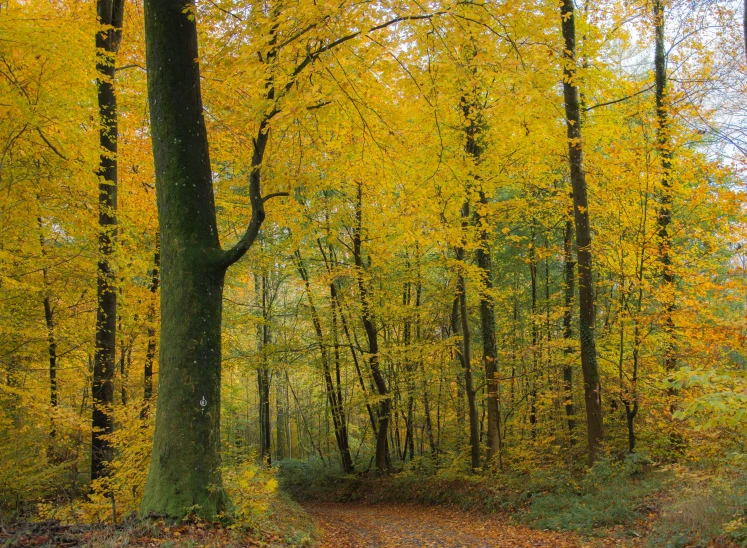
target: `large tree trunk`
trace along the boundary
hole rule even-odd
[[[577,82],[576,43],[573,0],[563,0],[561,7],[562,32],[564,40],[563,73],[563,87],[567,128],[568,150],[574,205],[574,214],[578,263],[579,297],[579,333],[586,408],[589,455],[589,462],[593,463],[596,458],[599,445],[604,437],[601,398],[601,388],[596,347],[594,294],[590,220],[588,205],[586,177],[583,166],[583,148],[579,99]]]
[[[206,129],[203,119],[194,3],[183,0],[145,0],[145,24],[148,89],[161,241],[161,317],[159,393],[151,464],[140,510],[142,514],[153,513],[173,519],[192,513],[210,519],[227,507],[227,497],[223,491],[220,470],[220,401],[222,292],[226,269],[242,257],[254,243],[265,217],[264,203],[268,197],[261,196],[260,169],[268,136],[263,126],[255,139],[249,185],[252,216],[244,235],[230,250],[223,250],[219,243]]]
[[[151,512],[171,518],[180,518],[191,512],[210,518],[226,508],[226,497],[222,489],[220,470],[220,389],[222,294],[226,265],[221,263],[206,132],[202,113],[196,31],[193,6],[180,0],[150,0],[145,3],[147,73],[152,137],[156,174],[161,246],[161,325],[158,400],[152,457],[141,509],[143,515]]]
[[[107,438],[113,431],[113,419],[108,408],[112,405],[114,396],[113,383],[116,355],[116,327],[117,313],[116,282],[113,266],[114,245],[117,237],[117,105],[114,87],[115,57],[120,43],[125,0],[97,0],[97,13],[100,24],[106,28],[96,33],[97,61],[96,67],[99,74],[97,79],[101,150],[99,169],[99,225],[97,279],[97,304],[94,365],[92,388],[93,404],[92,429],[91,478],[96,479],[106,474],[105,466],[112,458],[112,446]]]

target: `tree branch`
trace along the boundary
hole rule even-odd
[[[37,132],[48,147],[58,156],[64,160],[68,161],[68,158],[66,157],[55,148],[43,133],[40,128],[37,127],[36,130]]]
[[[621,102],[630,99],[648,91],[654,88],[655,84],[651,84],[645,88],[631,95],[627,96],[614,100],[602,103],[597,104],[583,109],[584,112],[587,112],[596,108],[607,106]]]
[[[284,92],[288,92],[295,82],[296,77],[310,64],[322,54],[336,47],[361,35],[369,33],[386,28],[397,23],[405,21],[430,19],[438,15],[443,15],[449,12],[442,11],[429,14],[397,17],[386,22],[375,26],[365,31],[358,31],[342,37],[316,49],[314,52],[310,52],[295,68],[292,72],[290,81],[284,86]]]
[[[257,167],[250,177],[250,201],[252,205],[252,216],[245,232],[241,239],[230,249],[223,252],[219,260],[220,266],[227,268],[242,258],[250,248],[256,239],[266,216],[264,208],[264,203],[269,200],[276,197],[285,197],[289,196],[289,192],[280,192],[272,193],[262,197],[259,192],[259,172]]]
[[[133,68],[138,68],[143,71],[147,70],[142,66],[138,64],[129,64],[119,67],[115,67],[114,70],[116,72],[125,70]]]
[[[271,199],[277,197],[287,197],[290,195],[289,192],[275,192],[277,193],[272,193],[267,195],[262,198],[263,203],[266,202]]]

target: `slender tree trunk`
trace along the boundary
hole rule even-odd
[[[51,301],[50,286],[48,268],[46,265],[46,245],[43,232],[42,218],[38,218],[39,234],[42,258],[45,261],[42,270],[44,289],[43,305],[47,332],[47,341],[49,361],[49,375],[50,405],[53,410],[57,409],[58,401],[57,372],[57,342],[55,332],[55,326],[54,311]],[[48,460],[52,462],[56,461],[55,450],[54,444],[56,436],[55,418],[53,416],[49,437],[49,444],[47,450],[47,454]]]
[[[667,64],[664,40],[665,9],[662,0],[654,0],[653,6],[655,29],[655,94],[657,114],[657,145],[661,162],[662,172],[660,183],[659,202],[657,223],[658,229],[659,258],[661,265],[662,289],[664,312],[664,332],[665,336],[664,357],[664,369],[670,377],[677,367],[675,338],[674,336],[675,328],[673,316],[676,306],[674,297],[675,287],[675,279],[670,252],[672,241],[668,230],[672,220],[671,204],[672,200],[671,175],[673,154],[670,131],[668,104]],[[674,412],[676,391],[670,388],[669,393],[670,399],[669,406],[670,414]],[[676,444],[682,442],[678,435],[672,438]]]
[[[287,409],[285,404],[287,396],[287,388],[284,382],[284,375],[276,375],[276,437],[277,442],[276,453],[277,460],[284,460],[286,457],[286,450],[287,442],[286,438],[288,417],[287,414]]]
[[[260,446],[260,456],[263,464],[269,467],[272,463],[271,450],[271,427],[270,404],[270,395],[271,381],[270,374],[267,367],[263,364],[257,371],[257,380],[259,400],[258,408],[259,416]]]
[[[630,395],[626,395],[623,401],[626,413],[626,421],[628,433],[629,451],[631,453],[635,452],[636,442],[635,425],[634,420],[638,412],[639,406],[637,391],[637,384],[639,364],[639,359],[641,339],[640,327],[635,317],[634,325],[633,369],[630,381],[631,387]]]
[[[460,315],[462,327],[462,351],[463,363],[465,370],[465,389],[468,401],[470,432],[471,466],[475,470],[480,468],[481,451],[480,447],[479,430],[479,421],[476,397],[476,392],[472,375],[471,364],[471,339],[466,298],[464,279],[462,279],[460,299]]]
[[[297,250],[295,255],[299,274],[304,283],[309,307],[312,317],[312,321],[319,345],[327,399],[332,416],[335,438],[341,458],[343,470],[348,474],[353,472],[352,458],[349,448],[349,441],[347,431],[347,421],[342,400],[341,383],[339,364],[339,347],[336,334],[336,313],[333,306],[333,322],[335,330],[333,343],[336,362],[336,372],[337,386],[333,380],[328,352],[323,333],[320,319],[313,298],[308,274],[301,257],[300,251]]]
[[[345,411],[342,384],[342,371],[339,340],[337,308],[334,296],[330,291],[330,301],[332,312],[332,326],[333,352],[335,368],[335,399],[337,407],[341,443],[340,447],[343,460],[343,469],[348,473],[354,473],[354,468],[349,446],[348,423],[348,417]]]
[[[51,303],[50,295],[45,295],[43,305],[44,303],[45,320],[47,331],[49,363],[50,399],[50,404],[52,408],[56,408],[58,403],[57,384],[57,344],[55,334],[55,329],[54,312]],[[50,433],[50,437],[54,438],[56,434],[53,429]]]
[[[481,453],[479,435],[479,418],[471,366],[471,336],[466,294],[466,285],[463,272],[460,270],[457,275],[456,293],[458,322],[454,322],[454,327],[458,329],[461,336],[461,343],[458,350],[458,354],[464,373],[464,384],[468,407],[471,466],[473,470],[480,469]],[[466,228],[466,221],[469,217],[469,204],[465,202],[461,211],[463,222],[463,228]],[[461,244],[456,250],[456,258],[462,264],[465,259],[464,249]]]
[[[257,371],[259,402],[260,455],[264,465],[271,466],[271,427],[270,400],[271,378],[266,348],[270,342],[270,316],[268,308],[267,281],[267,274],[263,272],[262,276],[255,276],[255,282],[262,315],[262,322],[257,328],[257,352],[260,357],[260,365]]]
[[[127,346],[121,336],[120,339],[120,355],[119,366],[120,372],[120,386],[121,404],[126,407],[127,404],[127,377],[128,373],[127,366]],[[121,329],[119,329],[120,333]]]
[[[425,373],[425,366],[422,354],[422,350],[418,350],[418,358],[419,370],[422,376],[423,394],[423,409],[425,421],[424,427],[428,436],[429,445],[433,462],[437,462],[438,449],[434,437],[429,398],[428,391],[428,384]],[[415,325],[415,337],[418,344],[421,339],[422,327],[421,309],[422,285],[420,265],[420,252],[417,248],[417,279],[415,295],[415,308],[416,312]]]
[[[563,335],[566,342],[564,352],[566,361],[563,370],[563,374],[565,405],[569,435],[571,445],[575,444],[576,439],[575,434],[575,413],[573,397],[573,366],[572,357],[574,350],[570,342],[572,338],[572,315],[575,285],[575,262],[573,258],[573,221],[571,217],[566,221],[564,233],[564,265],[565,287],[565,307],[563,317]]]
[[[596,347],[595,314],[590,218],[588,204],[586,179],[583,164],[583,148],[577,78],[576,44],[574,10],[573,0],[563,0],[561,7],[562,32],[564,41],[563,89],[567,127],[568,149],[574,205],[574,214],[578,263],[579,293],[579,334],[586,409],[589,458],[590,464],[595,461],[600,443],[604,436],[601,399],[601,388]]]
[[[456,358],[459,363],[459,369],[457,373],[456,384],[456,398],[455,407],[457,427],[457,437],[455,445],[458,452],[461,452],[464,444],[463,439],[465,431],[465,410],[464,401],[465,397],[464,382],[464,364],[461,350],[462,342],[460,341],[455,344],[454,351]],[[455,293],[453,299],[451,317],[451,332],[454,337],[461,337],[460,308],[460,301],[459,294]]]
[[[409,313],[404,322],[403,336],[406,355],[404,361],[405,380],[407,389],[407,412],[405,421],[406,425],[405,445],[403,459],[406,460],[407,452],[409,451],[411,460],[415,455],[415,435],[414,412],[415,390],[415,383],[414,379],[416,362],[411,358],[412,332],[412,323]],[[406,309],[410,308],[412,301],[412,283],[408,281],[404,284],[403,293],[403,305]],[[408,260],[408,270],[411,268]]]
[[[97,78],[101,152],[98,171],[99,179],[99,222],[97,284],[97,302],[95,348],[92,392],[93,400],[91,466],[91,479],[98,479],[106,474],[105,467],[112,457],[112,446],[107,438],[113,431],[113,419],[109,410],[114,398],[113,380],[116,356],[116,328],[117,312],[116,281],[113,265],[114,248],[117,237],[117,104],[114,86],[115,60],[121,39],[124,8],[124,0],[97,0],[97,14],[100,24],[106,28],[96,33],[97,61]]]
[[[349,446],[348,423],[348,418],[345,412],[342,385],[342,372],[339,337],[338,326],[338,311],[334,291],[331,283],[330,290],[330,300],[332,315],[332,326],[333,352],[335,368],[335,401],[337,406],[339,427],[339,433],[341,442],[340,446],[341,454],[343,461],[343,470],[347,473],[354,473],[354,468]]]
[[[437,462],[438,456],[438,448],[434,436],[428,392],[428,384],[425,377],[424,363],[421,359],[420,366],[421,364],[421,372],[423,375],[423,390],[424,396],[423,400],[425,420],[425,426],[432,458],[434,463]]]
[[[154,253],[154,263],[151,273],[150,294],[150,303],[148,311],[147,346],[144,367],[144,401],[149,403],[153,395],[153,366],[155,358],[157,341],[156,340],[156,304],[159,285],[160,255],[160,236],[156,236],[156,249]]]
[[[636,309],[632,316],[633,324],[633,340],[632,361],[633,368],[630,380],[630,390],[622,390],[622,401],[625,408],[628,433],[629,453],[635,452],[636,442],[635,425],[634,421],[639,409],[639,401],[637,389],[637,385],[640,357],[640,349],[642,342],[642,336],[639,318],[643,309],[643,283],[646,260],[646,232],[648,216],[648,188],[643,206],[643,216],[640,229],[641,240],[637,265],[637,283],[638,287]]]
[[[363,375],[353,342],[343,310],[342,304],[337,290],[336,283],[332,282],[330,285],[330,289],[333,301],[336,303],[340,314],[340,320],[354,364],[361,389],[364,395],[368,393]],[[378,430],[377,421],[374,412],[370,404],[366,400],[366,406],[373,433],[376,438]]]
[[[529,399],[530,407],[529,419],[531,426],[531,435],[533,440],[536,439],[537,429],[537,411],[536,407],[537,391],[536,387],[537,383],[538,367],[539,337],[537,321],[537,269],[535,231],[533,220],[532,224],[529,254],[529,258],[531,294],[531,314],[532,352],[532,372],[529,381]]]
[[[353,252],[357,273],[357,278],[362,307],[362,321],[369,345],[369,363],[376,388],[381,398],[378,411],[378,426],[375,459],[377,469],[380,473],[388,474],[389,470],[388,437],[388,432],[391,410],[391,399],[384,376],[380,368],[378,341],[378,335],[368,289],[363,274],[364,270],[362,252],[362,224],[363,219],[362,204],[362,186],[359,182],[357,186],[356,225],[353,235]]]
[[[487,395],[487,445],[486,464],[496,463],[499,469],[502,469],[499,392],[496,337],[495,330],[495,312],[492,294],[493,284],[493,270],[487,219],[478,215],[478,225],[480,229],[481,244],[476,253],[478,266],[482,273],[484,288],[481,292],[480,299],[480,312],[483,348],[483,359],[486,377]],[[480,195],[480,202],[483,206],[488,202],[485,195],[481,190]]]

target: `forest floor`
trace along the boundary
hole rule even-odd
[[[570,533],[548,532],[512,524],[508,516],[499,514],[487,515],[477,512],[468,512],[447,508],[412,505],[369,505],[354,503],[304,503],[304,509],[316,520],[319,546],[323,548],[431,547],[436,548],[453,548],[554,547],[558,548],[581,547],[634,546],[634,542],[611,537],[589,540]]]

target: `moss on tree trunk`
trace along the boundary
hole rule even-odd
[[[223,250],[219,243],[207,136],[202,105],[194,2],[182,0],[145,0],[146,55],[151,129],[155,166],[161,249],[161,323],[159,384],[155,434],[150,468],[140,511],[145,515],[152,513],[174,519],[193,514],[210,519],[228,507],[228,500],[222,488],[220,470],[220,407],[222,293],[226,269],[241,258],[255,241],[265,217],[259,172],[267,136],[262,132],[256,142],[249,187],[252,215],[244,236],[231,249]]]

